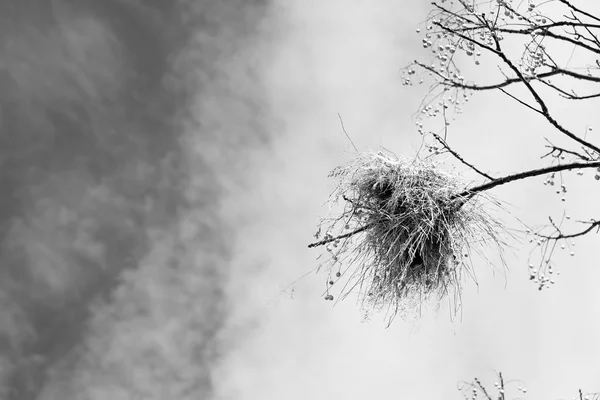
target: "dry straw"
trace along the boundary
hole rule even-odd
[[[457,301],[460,297],[462,278],[465,272],[472,276],[471,254],[473,250],[479,253],[487,244],[496,244],[501,251],[502,245],[500,235],[505,230],[486,210],[485,204],[492,200],[484,193],[472,194],[458,177],[444,172],[431,161],[400,159],[391,154],[379,152],[358,155],[348,166],[335,168],[329,175],[339,181],[329,200],[330,215],[321,220],[315,237],[319,240],[308,247],[324,246],[330,256],[320,265],[328,270],[326,299],[333,300],[333,286],[339,277],[347,277],[340,294],[342,298],[353,292],[358,294],[359,300],[366,310],[387,310],[391,319],[399,313],[414,312],[431,299],[437,303],[448,294]],[[336,210],[335,205],[343,201],[343,210]]]

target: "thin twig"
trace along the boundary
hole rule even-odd
[[[449,146],[438,134],[432,133],[436,140],[449,152],[462,163],[470,168],[477,173],[493,182],[494,178],[487,174],[483,172],[470,163],[465,160],[465,159],[452,149]]]
[[[572,150],[570,150],[557,146],[553,144],[546,138],[544,138],[548,144],[544,147],[551,149],[551,150],[539,158],[544,158],[548,156],[553,156],[551,157],[557,158],[561,157],[564,153],[572,155],[585,161],[593,161],[590,157]]]
[[[341,116],[339,112],[338,115],[342,128],[343,131],[347,137],[350,142],[357,153],[359,152],[357,148],[354,144],[352,140],[349,135],[345,129],[343,121]]]
[[[540,234],[536,234],[536,236],[550,240],[555,240],[555,241],[563,239],[575,238],[578,237],[583,236],[590,232],[595,228],[598,227],[600,228],[600,221],[589,221],[590,226],[585,229],[581,231],[570,234],[564,234],[554,225],[555,229],[557,230],[558,234],[553,236],[549,236]]]
[[[498,88],[501,92],[510,97],[514,100],[518,102],[522,105],[530,109],[535,112],[543,115],[543,113],[539,110],[528,104],[522,100],[515,96],[509,93],[504,89],[502,88]]]
[[[370,228],[373,224],[367,224],[353,231],[337,236],[333,237],[329,237],[317,242],[312,243],[308,245],[308,248],[312,248],[327,244],[334,241],[352,236]]]

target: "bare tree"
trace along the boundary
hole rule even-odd
[[[561,120],[553,107],[557,100],[580,106],[583,102],[591,104],[600,103],[600,18],[578,7],[567,0],[548,0],[539,5],[521,0],[494,0],[478,2],[471,0],[443,0],[432,3],[433,9],[423,25],[423,47],[432,51],[427,61],[415,61],[403,69],[403,84],[408,85],[421,84],[428,80],[432,82],[419,110],[416,125],[431,156],[449,154],[484,180],[454,193],[442,201],[448,204],[459,199],[461,203],[450,207],[456,210],[493,188],[522,180],[545,176],[544,184],[553,186],[563,197],[567,191],[564,173],[571,170],[582,176],[584,170],[592,170],[595,181],[600,181],[600,142],[592,140],[592,126],[585,126],[580,134],[565,121]],[[486,166],[473,164],[451,145],[449,127],[452,120],[461,113],[463,104],[478,93],[488,91],[505,95],[553,128],[558,139],[545,137],[546,143],[540,154],[542,161],[538,168],[516,172],[503,176],[494,176],[486,171]],[[320,224],[316,242],[308,247],[344,244],[337,253],[328,248],[334,264],[349,247],[348,241],[355,236],[373,238],[372,230],[383,228],[388,236],[374,235],[401,245],[398,253],[407,250],[410,254],[409,260],[419,256],[433,234],[427,233],[412,242],[389,237],[390,227],[377,225],[366,215],[389,221],[390,211],[371,205],[374,186],[362,187],[364,183],[393,185],[388,167],[386,182],[380,182],[367,175],[361,182],[351,180],[333,199],[334,204],[340,197],[346,201],[345,212],[323,229]],[[530,265],[530,278],[541,290],[553,284],[552,256],[556,248],[571,249],[574,238],[600,231],[600,218],[593,216],[586,220],[568,221],[571,217],[565,213],[560,220],[550,217],[548,223],[538,228],[523,227],[523,232],[540,250],[540,258]],[[486,83],[469,78],[469,74],[482,63],[486,63]],[[438,237],[451,243],[442,253],[457,258],[456,242],[437,232]],[[348,178],[349,171],[334,170],[330,176]],[[374,268],[358,274],[361,286]],[[431,199],[440,193],[430,193],[420,185],[417,190]],[[393,215],[395,222],[391,225],[407,224],[402,215]],[[442,121],[442,128],[435,131],[429,121]],[[376,175],[382,176],[380,154],[373,157],[380,169]],[[379,245],[362,241],[367,248],[381,250]],[[393,179],[397,183],[406,177],[403,171]],[[428,219],[440,219],[436,212],[427,214]],[[410,226],[409,230],[428,230],[421,226]],[[447,293],[446,281],[437,279],[443,282],[441,293]],[[427,176],[440,172],[434,165]],[[398,160],[390,159],[386,165],[398,165]],[[425,281],[431,281],[431,276],[417,275]],[[412,208],[424,206],[418,202],[409,204]],[[375,264],[388,257],[376,256]],[[379,274],[371,274],[368,279],[379,279]],[[394,268],[402,270],[405,264],[400,263]],[[335,229],[336,222],[347,229]],[[394,271],[393,277],[407,275]],[[413,202],[405,196],[400,202]],[[439,265],[429,265],[434,269],[439,270]],[[399,284],[388,280],[391,286]],[[359,193],[349,193],[358,188]],[[444,193],[448,188],[439,187]],[[420,169],[431,167],[420,165]]]
[[[429,78],[431,85],[419,111],[417,127],[427,142],[427,149],[434,154],[447,153],[483,178],[484,182],[470,189],[470,193],[484,191],[519,180],[547,175],[544,184],[554,186],[560,177],[560,188],[557,184],[557,193],[566,193],[566,186],[560,174],[564,171],[575,171],[582,176],[585,169],[594,169],[594,180],[600,181],[600,141],[592,139],[592,126],[585,126],[582,133],[571,127],[572,121],[560,118],[552,105],[561,101],[572,107],[581,106],[583,102],[600,106],[600,17],[568,0],[549,0],[535,4],[529,1],[496,0],[479,2],[463,0],[432,2],[433,8],[423,27],[423,47],[431,50],[431,59],[424,61],[416,60],[403,71],[403,83],[407,85],[422,84]],[[472,164],[450,145],[450,121],[463,110],[461,105],[480,92],[497,92],[510,98],[536,117],[546,121],[555,131],[560,141],[547,139],[540,157],[547,163],[534,170],[522,171],[504,177],[495,177],[486,172],[485,166]],[[570,217],[565,213],[561,222],[549,217],[549,224],[538,230],[528,230],[529,237],[543,250],[538,266],[530,264],[530,278],[542,289],[552,282],[551,258],[555,248],[572,245],[572,239],[600,231],[600,217],[594,214],[588,220],[576,221],[580,227],[571,231],[564,230],[561,223]],[[507,384],[500,372],[493,393],[476,378],[471,382],[460,382],[459,389],[465,398],[506,399]],[[440,118],[444,127],[438,133],[425,129],[424,119]],[[485,63],[486,82],[470,78],[470,73]],[[599,393],[585,393],[580,389],[575,399],[600,399]],[[521,398],[527,390],[519,384],[518,396],[509,398]]]
[[[580,106],[582,102],[600,104],[600,17],[579,7],[567,0],[548,0],[537,5],[530,1],[495,0],[479,2],[464,0],[432,2],[433,8],[424,25],[423,47],[431,50],[431,59],[426,62],[417,60],[403,70],[403,83],[407,85],[423,83],[429,77],[432,81],[416,122],[419,132],[430,139],[426,147],[435,154],[448,153],[486,180],[481,185],[468,189],[471,193],[484,191],[519,180],[547,175],[544,184],[555,186],[558,193],[566,193],[567,189],[562,176],[562,171],[576,171],[580,176],[586,168],[595,170],[594,179],[600,181],[600,143],[591,139],[592,126],[585,126],[582,134],[569,126],[569,121],[561,120],[551,105],[559,101],[567,102],[571,106]],[[546,144],[539,157],[550,161],[536,169],[524,171],[500,177],[491,176],[482,165],[475,165],[464,158],[448,142],[450,120],[462,111],[462,105],[477,92],[495,91],[509,97],[534,115],[546,121],[558,134],[561,143],[545,138]],[[550,282],[552,269],[548,269],[555,247],[570,247],[574,238],[598,231],[600,227],[600,218],[596,216],[577,222],[580,227],[570,231],[562,230],[562,223],[569,218],[566,214],[560,222],[549,217],[549,223],[539,229],[528,231],[530,240],[541,246],[542,254],[538,267],[530,263],[532,280],[539,284],[540,291]],[[478,82],[469,77],[472,66],[484,65],[489,82]],[[440,118],[444,121],[442,131],[426,131],[423,123],[425,118]]]

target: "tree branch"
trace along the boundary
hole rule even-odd
[[[509,60],[502,50],[497,36],[493,35],[496,46],[496,53],[504,62],[519,78],[527,88],[541,108],[541,112],[548,122],[558,130],[575,141],[591,149],[600,154],[600,148],[585,140],[580,138],[565,128],[552,117],[546,104],[544,101],[531,84],[523,75],[519,69]]]
[[[589,18],[597,21],[600,22],[600,18],[599,18],[595,16],[576,7],[569,2],[571,1],[565,0],[558,0],[562,3],[566,5],[574,11],[583,15]]]
[[[590,232],[595,228],[600,229],[600,221],[596,221],[592,220],[584,223],[590,223],[590,226],[583,230],[575,233],[569,234],[563,234],[553,222],[553,225],[558,233],[557,235],[552,235],[548,236],[537,233],[536,236],[550,240],[559,241],[557,240],[573,238],[583,236]]]
[[[498,178],[490,182],[474,187],[463,192],[455,197],[464,197],[471,198],[474,194],[491,189],[495,187],[519,180],[542,175],[549,173],[570,170],[577,169],[596,168],[600,167],[600,161],[594,161],[585,163],[581,162],[577,163],[563,164],[532,170],[522,172]]]
[[[317,242],[312,243],[308,245],[308,248],[312,248],[327,244],[334,241],[345,238],[350,237],[354,235],[364,231],[372,226],[374,224],[367,224],[350,232],[337,236],[333,237],[329,237]]]

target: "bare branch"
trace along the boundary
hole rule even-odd
[[[456,152],[450,148],[446,141],[436,134],[432,133],[435,139],[450,153],[462,163],[480,175],[492,181],[495,180],[491,176],[481,171],[472,164],[468,162],[461,156]]]
[[[529,28],[520,30],[501,28],[496,28],[496,31],[502,33],[523,35],[540,34],[540,35],[561,41],[567,42],[579,47],[583,48],[593,53],[600,54],[600,50],[584,43],[579,40],[556,34],[548,30],[550,28],[560,26],[564,26],[575,27],[579,26],[588,28],[588,25],[563,22],[545,25],[539,25]],[[600,28],[600,25],[593,25],[592,28]]]
[[[561,164],[533,170],[526,171],[510,175],[500,178],[498,178],[490,182],[469,189],[458,195],[457,197],[470,197],[477,193],[491,189],[495,187],[519,180],[555,172],[578,169],[592,168],[596,168],[600,167],[600,161],[593,161],[595,162],[582,163],[584,162],[565,164]]]
[[[597,21],[600,22],[600,18],[599,18],[595,16],[576,7],[569,2],[571,1],[565,0],[558,0],[562,3],[566,5],[574,11],[587,17]]]
[[[480,381],[479,379],[475,378],[475,382],[478,388],[482,391],[484,395],[487,400],[492,400],[492,398]]]
[[[529,80],[525,79],[522,73],[508,58],[502,51],[500,43],[497,36],[493,36],[496,44],[496,53],[504,62],[519,78],[527,88],[541,108],[541,112],[549,123],[562,133],[581,144],[595,151],[600,154],[600,148],[585,140],[580,138],[565,128],[555,119],[551,115],[545,102],[533,87]]]
[[[535,112],[543,115],[543,113],[539,110],[528,104],[522,100],[515,96],[509,93],[504,89],[500,88],[499,90],[506,95],[510,97],[524,106]]]
[[[550,221],[557,232],[557,235],[545,235],[537,233],[536,236],[544,238],[544,239],[557,241],[557,240],[574,238],[586,235],[590,232],[595,228],[600,229],[600,221],[594,221],[596,220],[588,221],[579,221],[582,223],[590,224],[587,228],[578,232],[567,234],[563,234],[561,230],[556,226],[552,220]]]
[[[495,187],[526,178],[543,175],[549,173],[575,169],[594,168],[600,167],[600,161],[585,163],[578,163],[564,164],[552,166],[535,170],[531,170],[495,179],[487,183],[468,189],[453,197],[456,199],[462,199],[466,202],[476,194],[491,189]],[[362,232],[370,228],[373,224],[368,224],[349,232],[338,236],[332,237],[328,235],[323,240],[309,244],[309,248],[317,247],[323,245],[342,239],[347,238]],[[592,230],[595,226],[600,225],[600,222],[595,222],[592,227],[587,230],[582,234],[577,233],[564,237],[573,237],[580,236]]]
[[[551,156],[555,158],[559,158],[564,154],[569,154],[574,156],[585,161],[592,161],[592,159],[588,156],[575,151],[566,149],[555,145],[550,142],[546,137],[545,139],[548,144],[544,147],[552,149],[547,153],[540,157],[544,158],[548,156]]]
[[[320,241],[312,243],[308,245],[308,248],[312,248],[324,245],[329,243],[355,235],[368,229],[373,225],[371,224],[367,224],[350,232],[340,235],[334,237],[330,236],[328,236],[324,239]]]

